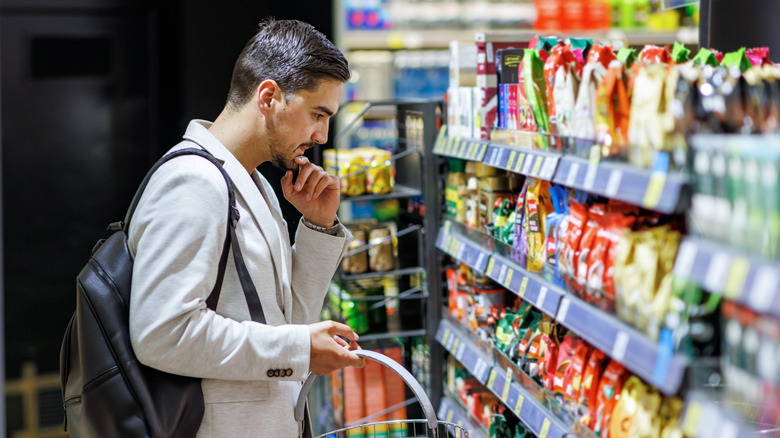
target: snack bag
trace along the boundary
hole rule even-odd
[[[586,288],[588,269],[588,259],[594,241],[598,231],[601,226],[605,210],[604,204],[593,204],[588,211],[588,219],[585,225],[579,247],[579,252],[574,261],[576,268],[576,275],[575,290],[578,295],[590,303],[591,297],[586,294]]]
[[[557,360],[552,373],[551,383],[548,388],[559,401],[563,401],[564,397],[566,381],[565,375],[570,366],[577,347],[582,341],[576,337],[573,333],[567,332],[558,346]]]
[[[620,398],[624,382],[628,377],[628,373],[622,365],[616,361],[612,360],[607,366],[599,382],[599,386],[595,406],[591,403],[591,415],[594,421],[591,424],[591,428],[599,437],[609,438],[609,432],[608,428],[614,406]]]
[[[685,47],[685,45],[679,42],[675,42],[672,49],[671,57],[671,61],[677,64],[681,64],[690,61],[690,50]]]
[[[592,347],[582,340],[577,342],[570,364],[567,368],[564,375],[564,392],[566,402],[570,404],[577,403],[580,398],[580,394],[586,365],[587,365],[592,349]]]
[[[667,72],[666,68],[660,64],[649,64],[640,69],[635,76],[630,109],[628,132],[628,140],[632,147],[629,153],[629,162],[636,166],[648,168],[652,165],[654,153],[663,147],[664,132],[660,118],[660,110],[665,108],[662,104],[664,93],[664,89]]]
[[[577,72],[578,76],[582,74],[582,65],[588,57],[590,50],[593,46],[593,39],[577,38],[569,38],[568,40],[573,54],[578,61],[580,65],[579,69]]]
[[[640,410],[644,410],[643,404],[650,400],[646,399],[647,387],[635,376],[631,376],[626,381],[624,385],[619,399],[615,405],[612,412],[608,430],[610,438],[625,438],[659,436],[652,433],[652,427],[649,423],[650,419],[640,414]],[[658,400],[660,405],[660,396]]]
[[[743,47],[738,50],[733,52],[726,53],[721,61],[721,65],[725,67],[737,67],[743,72],[747,70],[752,66],[751,61],[747,58],[746,53],[746,48]]]
[[[613,52],[611,46],[595,43],[591,48],[588,53],[586,64],[599,63],[606,69],[608,68],[611,62],[617,59],[617,57]]]
[[[668,47],[661,47],[654,45],[645,45],[641,52],[640,51],[639,60],[654,64],[669,64],[672,58],[672,54]]]
[[[720,64],[716,57],[716,52],[706,48],[700,48],[699,51],[693,59],[693,65],[698,66],[709,65],[713,67],[719,66]]]
[[[556,101],[554,95],[558,76],[557,72],[561,70],[565,71],[567,67],[577,66],[577,61],[571,51],[570,46],[565,45],[563,42],[559,42],[552,50],[544,65],[544,77],[546,84],[546,92],[548,111],[550,133],[554,134],[558,134]],[[551,137],[550,147],[555,150],[561,150],[556,137]],[[565,75],[563,79],[565,82]]]
[[[526,212],[527,207],[526,202],[526,198],[529,182],[533,178],[527,178],[519,195],[515,207],[513,243],[510,257],[522,267],[526,269],[527,263],[527,255],[528,251],[527,242],[526,221],[527,223]]]
[[[550,182],[529,178],[527,180],[528,186],[526,192],[526,219],[525,224],[527,244],[527,270],[533,272],[540,272],[543,270],[546,257],[545,226],[545,222],[548,212],[553,210],[549,192]]]
[[[769,47],[757,47],[746,50],[745,54],[752,66],[757,67],[761,67],[765,65],[773,65],[772,61],[769,58]]]
[[[564,278],[567,286],[569,290],[575,290],[577,270],[576,260],[578,260],[580,243],[584,229],[588,219],[588,211],[586,205],[572,200],[568,223],[568,227],[565,251],[561,265],[565,267],[566,276]]]
[[[582,80],[578,88],[578,93],[575,105],[573,122],[572,123],[572,134],[575,138],[585,140],[595,140],[596,126],[596,116],[597,94],[598,87],[606,73],[606,68],[599,62],[588,62],[583,69],[583,73]],[[590,54],[594,54],[593,49]],[[589,147],[589,142],[586,147]]]
[[[630,105],[624,72],[624,65],[619,61],[612,61],[601,83],[597,88],[596,121],[596,139],[603,146],[604,156],[617,156],[625,146],[628,140]]]
[[[568,150],[571,146],[571,138],[574,134],[573,124],[575,112],[576,96],[577,98],[580,82],[580,77],[576,72],[576,67],[571,65],[563,65],[558,68],[555,74],[554,86],[552,97],[554,101],[555,113],[555,122],[554,124],[551,116],[551,127],[553,134],[558,135],[558,144],[559,150]]]
[[[635,258],[634,250],[638,237],[638,233],[628,232],[625,231],[617,247],[614,262],[613,275],[616,300],[616,309],[618,317],[625,321],[632,321],[632,314],[630,311],[630,306],[632,293],[630,289],[630,276],[634,273],[632,268]]]
[[[662,229],[663,231],[659,236],[659,264],[657,276],[658,276],[655,294],[649,307],[648,323],[645,331],[651,340],[658,340],[660,331],[663,326],[665,317],[669,309],[672,295],[672,282],[674,262],[678,250],[681,237],[680,233],[672,230]]]
[[[547,100],[546,87],[544,75],[544,63],[540,58],[537,52],[531,49],[525,49],[525,53],[523,59],[523,76],[525,84],[526,97],[533,114],[536,126],[539,132],[546,133],[550,133],[549,123],[549,119],[547,111]],[[549,150],[549,140],[547,136],[538,136],[539,141],[538,146],[543,150]]]
[[[637,56],[636,49],[630,48],[626,48],[624,47],[619,50],[616,56],[618,60],[622,62],[626,69],[630,69],[636,60]]]
[[[583,378],[578,401],[578,406],[579,420],[584,425],[590,427],[591,424],[595,425],[595,418],[591,412],[590,405],[594,406],[593,413],[596,412],[595,407],[598,394],[598,387],[600,380],[608,359],[606,355],[600,350],[594,349],[590,354],[583,374]]]
[[[560,224],[567,215],[566,199],[565,190],[560,186],[552,185],[549,190],[551,201],[554,211],[548,214],[545,225],[546,264],[545,271],[548,279],[559,279],[558,260],[558,255],[557,251],[558,245],[557,239],[559,234],[559,230]]]
[[[615,265],[621,241],[626,233],[630,233],[635,221],[635,216],[615,215],[611,215],[606,225],[606,236],[609,241],[608,248],[604,260],[604,271],[602,281],[602,286],[608,306],[607,308],[612,314],[615,310],[616,292],[614,279]]]
[[[555,371],[559,352],[558,325],[551,320],[541,322],[540,329],[542,334],[540,345],[541,349],[538,362],[538,371],[542,385],[552,392],[554,383]]]

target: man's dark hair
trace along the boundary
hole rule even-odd
[[[276,81],[283,93],[288,96],[302,90],[310,91],[315,89],[322,79],[329,78],[347,82],[350,77],[348,62],[344,56],[324,35],[309,24],[294,20],[281,20],[267,19],[260,22],[258,32],[248,42],[242,51],[234,67],[227,103],[232,109],[239,109],[250,100],[260,83],[268,78]]]

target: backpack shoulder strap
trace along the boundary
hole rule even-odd
[[[120,225],[123,230],[128,231],[131,219],[143,192],[154,172],[164,163],[174,158],[184,155],[195,155],[205,158],[214,164],[221,173],[228,187],[229,206],[226,235],[220,260],[217,280],[206,301],[208,309],[215,310],[219,299],[228,257],[228,249],[232,243],[234,256],[238,273],[249,309],[252,320],[261,323],[266,322],[260,301],[253,283],[243,260],[238,243],[235,231],[240,216],[236,206],[235,194],[229,177],[219,162],[210,154],[201,148],[184,148],[161,157],[149,171],[137,190],[126,215],[124,223]]]

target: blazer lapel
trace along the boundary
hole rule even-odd
[[[259,181],[255,182],[257,171],[250,175],[233,154],[229,151],[212,135],[208,131],[203,122],[192,121],[183,138],[194,142],[223,162],[223,166],[233,184],[236,197],[242,199],[266,242],[268,248],[270,249],[276,275],[276,304],[282,308],[286,319],[291,318],[291,296],[287,297],[290,291],[288,274],[290,267],[290,261],[282,247],[285,242],[281,232],[281,226],[267,200],[268,195],[263,188],[263,184]],[[262,285],[257,279],[253,279],[262,299],[261,291]],[[251,220],[241,216],[240,220]]]

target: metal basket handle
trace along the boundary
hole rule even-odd
[[[428,424],[429,428],[435,430],[438,424],[436,414],[429,398],[420,384],[406,369],[397,362],[389,357],[375,351],[367,350],[352,350],[351,352],[360,357],[373,360],[389,368],[405,381],[416,397],[422,408]],[[309,391],[313,383],[317,376],[311,372],[301,388],[295,408],[294,414],[296,421],[303,421],[306,398]]]

